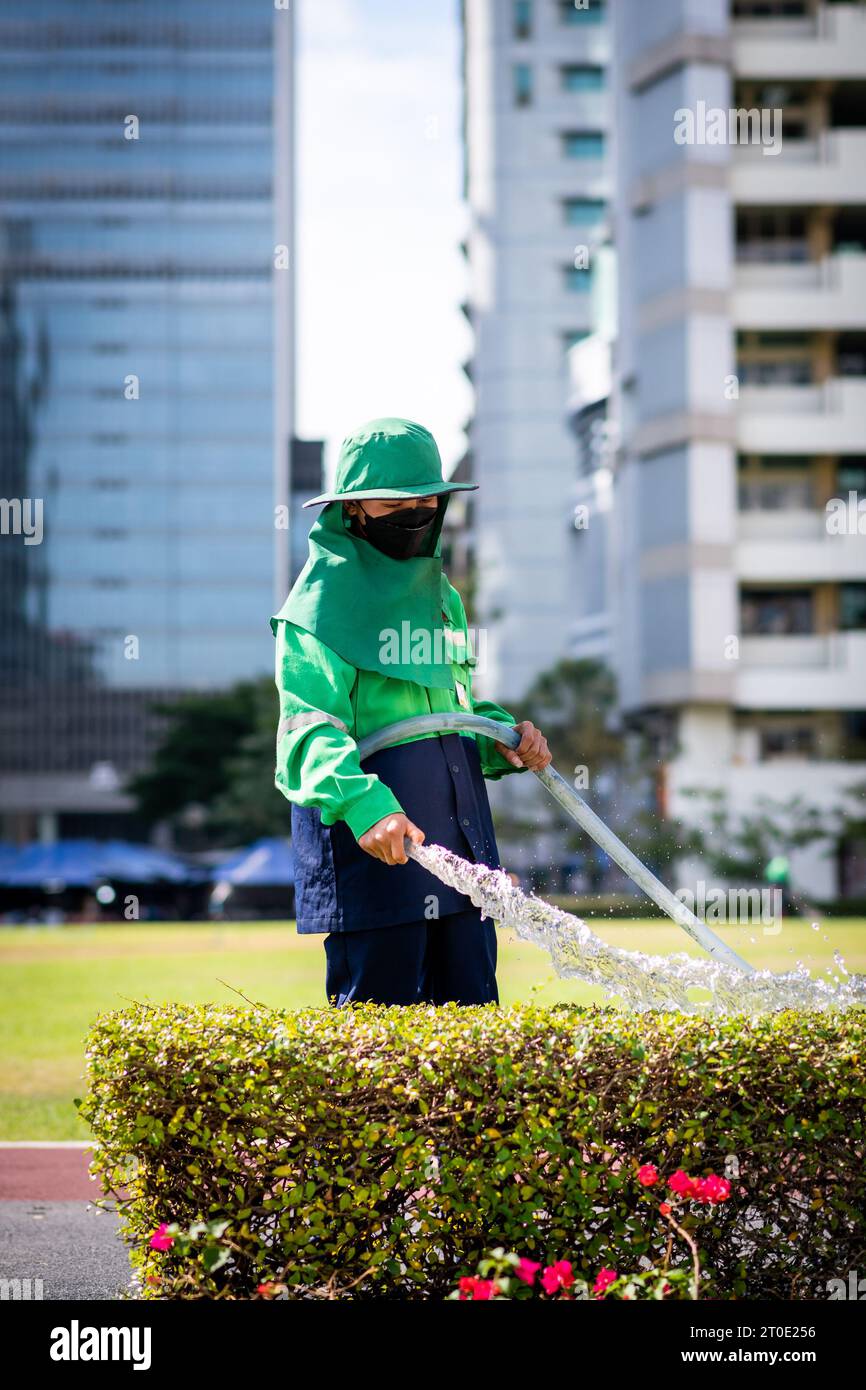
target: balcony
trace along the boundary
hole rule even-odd
[[[816,508],[791,508],[775,510],[754,510],[738,513],[735,558],[736,572],[740,580],[747,582],[841,582],[862,580],[866,571],[866,536],[828,533],[826,511]]]
[[[737,443],[741,452],[761,454],[859,454],[863,452],[864,424],[866,417],[866,377],[832,378],[820,385],[798,386],[750,386],[741,388],[738,405]]]
[[[732,26],[733,50],[733,70],[738,77],[791,81],[823,79],[861,79],[866,63],[866,14],[861,6],[854,4],[820,5],[814,18],[735,20]]]
[[[819,262],[767,264],[740,264],[736,266],[732,307],[733,319],[737,328],[770,330],[801,329],[858,329],[866,327],[866,253],[845,252],[832,255]]]
[[[773,709],[860,709],[863,704],[863,691],[866,686],[866,631],[821,634],[744,637],[740,639],[740,661],[735,684],[735,702],[742,708]]]
[[[786,139],[782,123],[782,150],[777,154],[765,154],[763,146],[741,144],[732,147],[731,174],[731,191],[735,203],[761,205],[855,205],[866,201],[866,130],[855,128],[830,129],[815,140]]]

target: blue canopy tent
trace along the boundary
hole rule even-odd
[[[198,866],[192,866],[176,855],[150,846],[120,841],[110,841],[105,844],[107,869],[106,877],[131,882],[152,882],[187,883],[205,881],[209,876],[206,870]]]
[[[201,872],[190,868],[179,858],[150,847],[118,841],[68,840],[49,844],[33,843],[19,850],[9,864],[0,859],[0,883],[8,887],[49,889],[68,888],[88,888],[102,880],[132,883],[188,883],[201,880]]]
[[[288,842],[281,837],[270,838],[262,838],[249,847],[234,854],[213,869],[212,876],[220,882],[227,882],[235,886],[293,886],[295,877],[293,854]]]
[[[277,837],[260,839],[251,846],[232,855],[212,869],[211,875],[215,882],[210,901],[210,910],[213,915],[224,918],[231,898],[231,913],[239,919],[267,916],[282,918],[292,913],[294,900],[294,863],[292,851],[286,839]]]
[[[4,842],[0,842],[0,883],[3,883],[5,872],[10,869],[17,860],[20,852],[17,846]]]

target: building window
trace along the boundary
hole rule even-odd
[[[799,387],[812,385],[814,380],[811,362],[806,361],[792,360],[750,360],[739,359],[737,363],[737,375],[741,386],[752,387]]]
[[[841,631],[861,630],[866,629],[866,583],[845,583],[840,586],[839,597],[839,626]]]
[[[849,458],[839,462],[837,466],[837,488],[841,491],[853,490],[866,497],[866,462],[859,462],[858,460]]]
[[[568,132],[562,135],[563,152],[566,158],[585,160],[600,160],[604,154],[604,135],[600,132],[582,132]]]
[[[598,23],[604,19],[605,0],[560,0],[560,13],[561,21],[565,24]]]
[[[741,628],[743,636],[807,635],[814,633],[813,592],[808,589],[769,590],[743,590],[741,594]]]
[[[560,82],[563,89],[569,91],[601,91],[604,86],[604,69],[598,66],[580,65],[567,65],[560,68]]]
[[[778,209],[746,209],[738,210],[736,224],[736,255],[738,263],[801,263],[809,260],[806,214],[800,210]]]
[[[859,761],[866,760],[866,711],[842,711],[840,717],[842,728],[842,753],[844,757]]]
[[[586,293],[590,287],[590,271],[586,268],[579,269],[571,265],[563,267],[564,285],[566,290],[571,293]]]
[[[515,64],[513,70],[513,82],[514,104],[519,107],[529,106],[532,102],[533,96],[533,75],[532,68],[527,64]]]
[[[760,19],[808,18],[810,13],[809,0],[733,0],[733,18]]]
[[[840,333],[837,343],[836,375],[861,377],[866,375],[866,335],[859,333]]]
[[[792,758],[814,758],[816,753],[816,744],[815,729],[807,725],[788,724],[780,722],[768,724],[759,728],[760,744],[760,757],[762,761]]]
[[[606,213],[606,202],[601,199],[570,198],[564,200],[562,205],[564,222],[569,225],[598,225],[604,221]]]
[[[748,512],[811,511],[816,505],[816,482],[811,459],[803,454],[748,455],[741,454],[737,460],[737,470],[740,511]]]
[[[742,474],[738,488],[738,504],[741,511],[748,512],[761,511],[812,510],[815,506],[815,492],[813,480],[809,477],[769,475],[758,474]]]
[[[813,335],[805,332],[741,332],[737,333],[737,372],[741,386],[758,386],[781,387],[811,385],[815,379],[815,356],[813,350]]]
[[[514,0],[513,13],[513,34],[515,39],[521,40],[530,38],[532,34],[532,0]]]

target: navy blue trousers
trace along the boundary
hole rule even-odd
[[[339,1006],[351,1002],[372,1002],[385,1005],[440,1004],[454,1002],[463,1005],[499,1003],[495,974],[497,951],[495,926],[490,919],[482,921],[479,909],[473,908],[434,920],[424,920],[358,931],[330,933],[325,939],[326,963],[326,991],[329,1001]]]

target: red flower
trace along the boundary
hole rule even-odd
[[[482,1279],[476,1276],[464,1276],[459,1281],[460,1299],[476,1301],[485,1301],[494,1299],[495,1287],[494,1281]]]
[[[662,1202],[659,1207],[660,1214],[664,1216],[669,1216],[672,1211],[671,1205],[667,1202]]]
[[[545,1292],[550,1296],[560,1289],[567,1290],[574,1284],[574,1277],[570,1261],[561,1260],[545,1268],[541,1277],[541,1282]]]
[[[521,1258],[515,1269],[516,1277],[525,1283],[530,1286],[534,1285],[537,1273],[541,1265],[526,1258]]]
[[[730,1194],[731,1188],[729,1181],[711,1173],[707,1178],[697,1180],[695,1196],[699,1202],[709,1204],[717,1204],[727,1199]]]
[[[258,1284],[257,1289],[258,1294],[265,1298],[272,1298],[279,1288],[279,1285],[271,1282],[267,1282]]]
[[[598,1297],[603,1297],[606,1291],[616,1280],[618,1277],[616,1270],[606,1268],[602,1268],[597,1275],[593,1288],[593,1293]]]
[[[647,1187],[654,1185],[658,1181],[659,1175],[657,1168],[651,1164],[644,1164],[637,1170],[637,1180],[642,1186]]]
[[[164,1252],[171,1248],[174,1241],[173,1237],[166,1234],[168,1228],[167,1223],[163,1222],[155,1230],[150,1239],[150,1245],[153,1249]]]
[[[697,1185],[696,1180],[688,1176],[684,1171],[680,1169],[675,1172],[669,1180],[668,1185],[670,1190],[685,1198],[689,1198],[694,1195]]]

